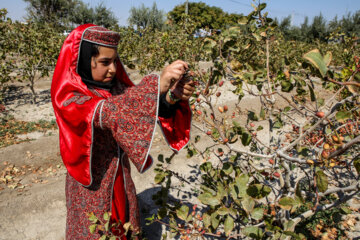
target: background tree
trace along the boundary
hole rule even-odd
[[[202,2],[194,3],[196,2],[189,2],[188,5],[188,16],[193,22],[197,23],[197,27],[199,28],[222,29],[226,24],[227,14],[220,8],[216,7],[212,7]],[[168,18],[177,24],[180,23],[185,13],[185,3],[180,5],[175,6],[173,10],[168,13]],[[233,15],[227,19],[230,20]]]
[[[74,10],[80,1],[78,0],[23,0],[29,4],[27,8],[27,14],[28,20],[41,23],[44,22],[53,24],[60,27],[66,25],[69,21],[70,16],[74,15]]]
[[[28,17],[29,21],[42,23],[45,22],[53,25],[60,28],[72,28],[76,25],[87,23],[92,23],[103,26],[108,28],[113,27],[117,24],[117,20],[111,10],[105,7],[103,3],[101,3],[94,8],[91,7],[80,0],[24,0],[30,4],[27,9]]]
[[[144,3],[139,8],[133,7],[130,10],[130,15],[128,19],[128,21],[131,26],[136,26],[138,30],[139,29],[143,29],[147,28],[152,29],[159,29],[159,30],[163,29],[165,22],[165,15],[163,11],[158,9],[156,3],[154,2],[151,8],[145,7]]]
[[[117,26],[118,22],[116,18],[111,10],[105,7],[103,3],[98,4],[95,8],[90,7],[89,5],[84,3],[80,1],[74,10],[74,14],[70,17],[72,24],[79,25],[87,23],[93,23],[97,25],[103,26],[107,28],[112,28]]]
[[[0,9],[0,103],[3,101],[2,96],[5,89],[5,85],[11,80],[10,74],[14,68],[15,61],[13,58],[13,54],[16,48],[17,44],[16,39],[17,39],[14,33],[12,22],[10,18],[7,18],[7,9]],[[1,111],[1,104],[0,106],[0,113]]]
[[[188,16],[193,22],[197,23],[198,28],[223,29],[227,27],[233,26],[237,24],[239,19],[244,15],[240,14],[233,13],[229,14],[225,12],[220,8],[216,7],[212,7],[202,2],[197,3],[193,2],[189,3],[188,10]],[[168,17],[173,23],[179,24],[184,16],[185,12],[185,3],[174,7],[176,8],[168,13]]]

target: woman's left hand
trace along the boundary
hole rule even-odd
[[[195,90],[195,83],[193,80],[184,78],[180,80],[172,87],[172,91],[176,98],[182,100],[186,101],[189,100]],[[169,95],[168,97],[167,95],[166,100],[171,104],[176,103],[171,101]]]

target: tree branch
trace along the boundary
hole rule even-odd
[[[329,159],[333,158],[343,153],[355,144],[359,143],[360,141],[360,135],[358,136],[357,137],[353,139],[349,142],[342,146],[332,153],[330,155],[328,158]]]

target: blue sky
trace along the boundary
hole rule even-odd
[[[302,23],[305,16],[309,16],[310,20],[321,12],[326,19],[329,20],[333,19],[336,15],[342,16],[348,13],[353,13],[360,9],[360,0],[264,0],[268,5],[267,9],[270,17],[281,19],[289,15],[292,15],[292,21],[294,25],[298,25]],[[143,3],[149,7],[153,4],[154,0],[83,0],[83,2],[87,3],[94,7],[103,2],[107,8],[110,8],[113,12],[118,20],[120,25],[127,25],[127,19],[129,15],[129,9],[133,6],[138,7]],[[241,13],[246,15],[252,10],[251,6],[252,0],[202,0],[207,4],[211,6],[216,6],[221,8],[225,11],[231,13]],[[0,8],[7,8],[9,17],[14,20],[22,20],[26,13],[25,9],[27,5],[23,0],[0,0]],[[163,10],[167,12],[173,9],[176,6],[186,1],[184,0],[155,0],[159,9]],[[192,2],[201,2],[199,1],[189,0]]]

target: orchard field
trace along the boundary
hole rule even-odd
[[[142,175],[133,172],[142,211],[144,234],[148,239],[354,239],[360,238],[360,183],[359,126],[360,52],[358,36],[345,34],[339,29],[331,34],[327,40],[299,41],[287,39],[266,11],[266,3],[255,5],[253,11],[246,16],[240,17],[234,25],[205,37],[196,37],[197,23],[185,17],[178,23],[165,30],[147,30],[135,31],[131,28],[113,28],[122,35],[118,53],[133,81],[138,82],[143,75],[154,72],[158,73],[165,65],[177,59],[183,59],[191,65],[187,77],[196,80],[197,89],[190,103],[193,114],[192,137],[187,149],[177,155],[168,150],[158,128],[151,153],[156,162],[151,170]],[[64,36],[49,25],[30,23],[25,25],[7,18],[4,8],[0,13],[0,72],[0,200],[0,239],[63,239],[66,214],[64,188],[65,170],[58,152],[58,134],[49,96],[52,73]],[[106,216],[90,217],[94,224],[92,231],[106,228]],[[102,239],[116,239],[105,232]]]

